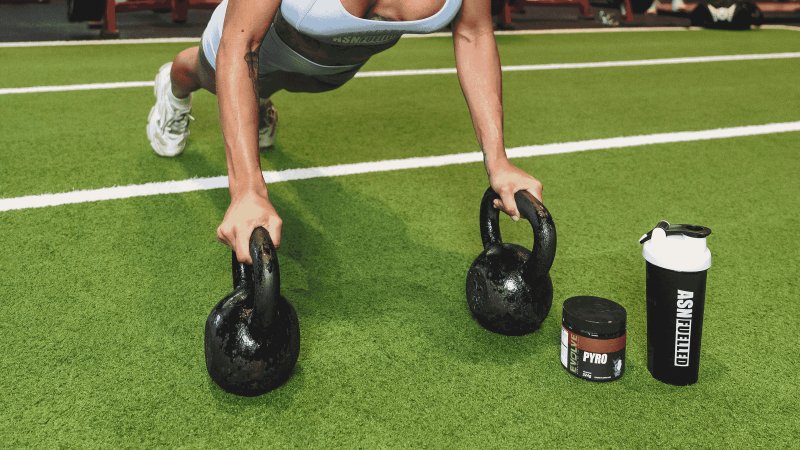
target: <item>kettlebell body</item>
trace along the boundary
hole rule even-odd
[[[210,377],[225,391],[244,396],[259,395],[274,389],[283,384],[291,375],[299,355],[299,323],[294,307],[280,294],[277,255],[267,232],[262,228],[257,228],[251,237],[250,248],[253,265],[249,266],[238,263],[234,253],[232,257],[234,291],[218,302],[208,317],[205,328],[205,352],[206,364]]]
[[[467,283],[467,291],[469,307],[476,319],[483,327],[495,332],[507,335],[523,335],[537,330],[548,314],[552,303],[552,284],[549,274],[539,278],[527,276],[520,270],[531,256],[531,252],[523,247],[513,244],[500,244],[492,246],[480,254],[469,269]]]
[[[532,252],[521,246],[502,242],[499,227],[499,213],[492,205],[494,199],[499,198],[490,187],[485,193],[481,203],[480,224],[484,250],[475,260],[468,271],[466,284],[467,304],[476,320],[486,329],[505,335],[521,335],[533,332],[540,327],[549,312],[552,303],[553,289],[549,271],[555,256],[556,238],[554,223],[549,213],[540,202],[527,192],[518,192],[515,197],[520,214],[531,223],[534,233],[534,247]]]

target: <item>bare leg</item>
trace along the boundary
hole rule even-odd
[[[215,82],[215,74],[213,70],[207,63],[201,62],[198,47],[193,47],[182,51],[174,58],[171,71],[172,91],[176,98],[186,98],[193,92],[202,88],[206,89],[212,93],[216,93]]]

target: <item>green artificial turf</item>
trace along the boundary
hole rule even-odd
[[[224,190],[5,213],[0,226],[0,244],[8,252],[0,264],[4,297],[0,309],[4,354],[0,375],[4,393],[0,436],[11,446],[246,446],[449,446],[722,446],[791,445],[796,428],[797,364],[787,359],[785,343],[795,340],[797,314],[796,245],[791,245],[797,225],[797,133],[781,135],[545,157],[519,161],[522,168],[538,173],[548,187],[546,199],[558,225],[559,249],[553,272],[555,304],[541,331],[525,337],[503,337],[485,331],[470,319],[464,301],[464,275],[472,259],[480,250],[476,223],[477,203],[485,183],[480,165],[473,165],[277,184],[270,189],[285,222],[284,244],[280,253],[284,294],[297,306],[302,326],[301,354],[296,374],[283,388],[257,399],[241,399],[220,392],[205,374],[202,346],[203,321],[210,308],[229,289],[228,252],[214,241],[213,231],[227,204]],[[700,382],[692,387],[669,387],[650,378],[645,363],[644,269],[637,238],[662,218],[706,224],[715,231],[709,241],[715,260],[710,272]],[[629,339],[626,376],[614,383],[594,384],[573,378],[559,366],[559,308],[565,297],[589,293],[614,298],[629,310]],[[529,242],[529,229],[503,221],[508,241]]]
[[[506,141],[508,147],[631,135],[792,121],[799,119],[800,87],[786,78],[800,68],[797,59],[540,72],[516,72],[504,74]],[[202,91],[195,96],[190,140],[184,157],[174,160],[160,159],[151,152],[144,130],[149,109],[154,101],[151,88],[3,96],[0,120],[5,130],[0,140],[9,151],[0,153],[0,192],[8,196],[225,174],[226,167],[215,97]],[[264,169],[286,169],[428,155],[477,151],[475,136],[455,75],[357,79],[338,90],[324,94],[279,94],[274,97],[281,121],[277,149],[262,158]],[[437,101],[424,101],[434,95]]]
[[[480,164],[308,180],[270,185],[271,198],[285,222],[280,255],[283,294],[297,307],[302,329],[301,353],[296,372],[285,386],[262,397],[246,399],[222,393],[206,375],[203,356],[203,323],[212,306],[230,290],[229,253],[213,236],[229,200],[225,189],[0,213],[0,389],[0,440],[4,447],[300,447],[567,448],[584,447],[790,447],[796,445],[798,408],[797,362],[791,356],[799,318],[796,245],[800,132],[742,138],[638,147],[514,160],[541,179],[558,231],[558,252],[552,273],[555,290],[552,311],[539,332],[521,338],[487,333],[471,319],[463,298],[466,269],[480,250],[476,210],[487,180]],[[789,80],[799,66],[793,60],[505,74],[508,138],[511,146],[611,136],[800,120],[796,107],[800,88]],[[144,120],[152,99],[148,89],[0,97],[0,197],[225,173],[212,96],[197,95],[191,143],[184,156],[171,160],[153,157],[144,138]],[[285,168],[467,151],[476,147],[454,77],[361,79],[330,95],[278,95],[282,124],[279,149],[264,157],[265,168]],[[711,226],[709,245],[715,257],[709,275],[700,380],[695,386],[673,387],[655,381],[647,372],[643,259],[637,239],[661,219]],[[629,315],[626,375],[618,382],[597,384],[575,379],[559,363],[560,304],[568,297],[582,294],[607,296],[626,306]],[[753,52],[776,51],[795,35],[781,33],[765,44],[762,33],[706,35],[742,40]],[[501,223],[506,240],[529,244],[530,227],[504,218]],[[659,49],[686,43],[694,33],[660,33]],[[561,36],[590,48],[601,35]],[[432,99],[436,102],[415,102],[408,90]],[[713,75],[727,79],[725,83],[707,81]]]

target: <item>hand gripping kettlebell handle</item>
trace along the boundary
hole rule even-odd
[[[249,250],[253,262],[252,266],[237,262],[236,253],[232,251],[232,268],[234,289],[249,289],[254,309],[253,317],[266,327],[270,325],[274,316],[274,309],[280,295],[280,277],[277,253],[267,230],[262,227],[258,227],[252,232],[249,244]]]
[[[534,241],[531,257],[526,264],[524,272],[530,272],[533,277],[540,277],[548,273],[555,257],[556,247],[556,231],[554,222],[550,214],[543,204],[527,191],[519,191],[514,195],[520,216],[526,219],[532,226]],[[502,240],[499,225],[499,210],[494,208],[493,201],[501,198],[491,187],[486,190],[482,199],[480,211],[480,230],[484,249],[496,244],[501,244]]]

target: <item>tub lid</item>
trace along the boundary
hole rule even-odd
[[[626,309],[619,304],[606,298],[591,296],[576,296],[566,300],[563,305],[563,321],[580,330],[593,334],[614,334],[625,331],[626,323]]]

